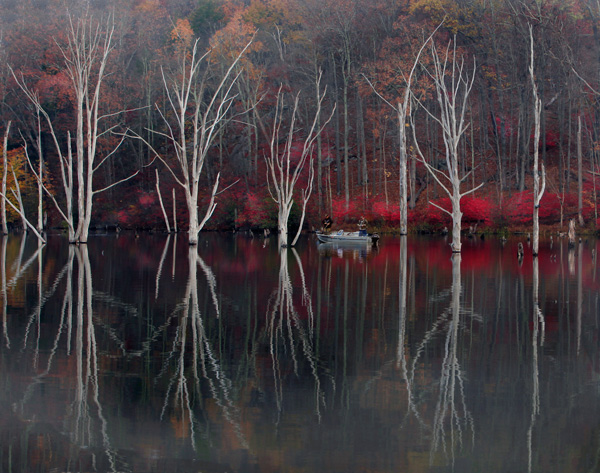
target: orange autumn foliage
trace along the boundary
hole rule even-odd
[[[25,155],[22,148],[18,148],[7,151],[8,164],[7,183],[7,198],[18,208],[18,202],[13,193],[12,190],[16,191],[14,176],[17,178],[26,212],[27,216],[36,211],[37,195],[37,184],[35,178],[29,170]],[[13,209],[10,205],[7,205],[7,222],[12,223],[20,221],[21,217]],[[0,183],[4,172],[3,149],[0,143]]]
[[[190,48],[192,45],[194,38],[194,33],[189,21],[186,19],[178,19],[175,26],[171,31],[170,37],[172,43],[177,51],[181,52]]]

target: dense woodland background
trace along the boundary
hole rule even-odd
[[[207,206],[215,176],[221,172],[221,189],[236,183],[217,196],[217,208],[206,228],[275,228],[278,214],[268,189],[265,160],[269,145],[267,126],[272,123],[278,89],[299,95],[299,143],[312,120],[317,102],[317,77],[322,70],[320,93],[326,92],[322,112],[323,122],[334,112],[313,150],[315,181],[305,226],[317,228],[324,213],[330,213],[337,227],[350,226],[362,215],[381,228],[393,228],[398,225],[399,150],[397,113],[381,97],[394,104],[402,97],[406,78],[422,42],[442,23],[433,40],[442,52],[454,37],[467,67],[475,70],[475,82],[468,104],[468,128],[461,143],[461,165],[471,185],[486,184],[462,201],[463,225],[495,230],[523,228],[532,223],[533,96],[529,71],[529,24],[533,29],[536,83],[542,102],[540,157],[546,168],[546,191],[541,203],[540,223],[565,228],[571,217],[591,231],[599,225],[597,200],[600,166],[600,2],[593,0],[270,0],[231,1],[211,0],[99,0],[91,2],[43,0],[2,0],[0,7],[0,134],[12,122],[7,143],[9,162],[20,185],[31,221],[37,219],[37,185],[23,153],[25,142],[35,168],[42,155],[46,182],[60,201],[60,167],[47,125],[37,121],[35,108],[15,82],[11,69],[36,93],[54,123],[57,138],[65,143],[74,125],[74,96],[63,58],[68,20],[86,16],[99,21],[114,13],[114,48],[109,57],[100,108],[111,131],[100,137],[99,153],[109,154],[125,133],[145,139],[126,138],[115,154],[102,164],[95,177],[98,189],[141,170],[135,177],[96,196],[92,225],[158,229],[166,228],[157,193],[157,173],[166,210],[172,220],[174,194],[179,227],[187,221],[182,192],[165,165],[156,159],[145,140],[168,160],[175,159],[162,115],[167,100],[162,71],[176,71],[183,53],[199,38],[202,51],[212,48],[206,66],[207,96],[240,51],[254,38],[250,47],[236,66],[235,103],[213,144],[201,177]],[[430,203],[449,208],[449,200],[416,157],[413,136],[409,132],[409,225],[412,230],[435,230],[449,224],[451,218]],[[445,152],[439,125],[415,102],[410,109],[418,142],[428,161],[444,172]],[[412,85],[416,100],[436,113],[435,90],[426,72],[432,54],[426,47]],[[47,226],[61,226],[61,217],[46,196]],[[309,173],[298,184],[298,204]],[[21,221],[13,211],[10,217],[16,226]],[[14,178],[9,172],[9,188]]]

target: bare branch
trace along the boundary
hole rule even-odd
[[[452,217],[453,216],[452,212],[449,211],[440,206],[434,202],[433,201],[429,201],[429,205],[430,204],[437,208],[441,210]]]
[[[101,193],[116,186],[120,184],[128,181],[135,177],[137,175],[138,175],[141,170],[142,169],[138,170],[134,173],[127,177],[113,183],[103,188],[94,190],[92,192],[93,195]],[[154,162],[154,160],[151,161],[151,162],[146,165],[145,165],[141,168],[143,168],[151,166]]]
[[[101,115],[98,118],[99,121],[108,118],[112,118],[112,117],[121,115],[127,113],[143,110],[151,107],[149,106],[151,105],[145,105],[147,106],[143,106],[130,109],[121,110],[113,113]]]
[[[485,183],[483,182],[481,183],[475,187],[468,190],[463,193],[459,194],[461,198],[465,196],[473,193],[485,185]]]
[[[212,215],[217,205],[214,201],[217,194],[219,183],[220,177],[220,173],[218,173],[211,193],[211,197],[209,203],[206,213],[203,219],[199,225],[198,232],[201,230]]]
[[[572,67],[572,70],[577,77],[587,86],[594,95],[599,96],[600,94],[600,92],[596,90],[593,86],[589,84],[589,82],[584,79],[576,70],[576,69]]]
[[[158,170],[159,169],[155,168],[156,182],[156,189],[159,200],[160,205],[163,215],[167,229],[167,232],[170,233],[170,227],[167,215],[165,209],[160,189],[159,176]],[[163,253],[163,259],[164,257],[164,251]],[[162,264],[162,259],[161,262]],[[160,270],[159,273],[160,275]],[[158,283],[157,286],[158,288]]]
[[[225,192],[236,184],[241,180],[239,179],[237,180],[225,188],[216,193],[215,196],[217,196]]]
[[[154,154],[155,158],[162,162],[170,173],[174,179],[180,186],[185,187],[185,183],[181,181],[166,161],[150,143],[143,137],[132,130],[128,128],[125,133],[127,137],[138,139],[148,146],[151,152]]]

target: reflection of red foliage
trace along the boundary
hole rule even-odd
[[[263,250],[260,244],[250,239],[240,239],[237,243],[239,251],[246,255],[245,258],[231,258],[228,254],[224,252],[217,246],[210,254],[204,255],[207,264],[212,267],[213,266],[221,268],[222,273],[232,275],[245,276],[259,271],[263,262],[258,250]]]

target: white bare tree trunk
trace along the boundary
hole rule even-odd
[[[461,184],[474,169],[461,176],[461,165],[459,153],[459,144],[469,124],[465,122],[465,116],[468,109],[467,103],[473,84],[475,76],[475,61],[472,73],[465,70],[464,59],[457,57],[456,40],[448,44],[443,58],[441,58],[433,41],[432,46],[433,71],[427,71],[435,86],[436,95],[440,111],[439,118],[423,106],[424,110],[441,126],[446,154],[447,173],[442,172],[427,162],[419,146],[413,121],[411,121],[414,141],[420,160],[432,176],[450,198],[452,207],[452,211],[438,207],[452,217],[452,252],[461,253],[461,231],[462,215],[460,204],[462,197],[473,192],[482,187],[483,183],[464,192],[461,192]]]
[[[580,226],[584,226],[583,211],[583,173],[582,138],[582,124],[581,117],[579,114],[578,118],[577,141],[577,165],[578,187],[578,222]]]
[[[20,190],[20,186],[18,182],[17,177],[15,173],[14,168],[11,168],[15,187],[10,189],[16,199],[19,206],[18,209],[14,208],[19,214],[22,220],[22,224],[24,233],[26,234],[29,222],[26,216],[22,199],[22,195]]]
[[[84,166],[85,158],[84,125],[84,102],[87,92],[87,82],[88,78],[86,72],[86,60],[84,56],[87,51],[87,43],[89,39],[87,36],[87,28],[82,24],[73,24],[73,18],[69,18],[70,22],[70,31],[68,32],[69,44],[67,48],[63,50],[63,55],[67,65],[67,71],[72,83],[76,101],[76,122],[75,139],[77,190],[77,199],[78,223],[75,235],[76,242],[80,239],[83,229],[83,221],[85,217],[85,212],[84,208],[85,196]]]
[[[533,174],[534,182],[533,199],[534,203],[533,210],[533,222],[532,255],[537,258],[539,250],[539,212],[540,204],[545,188],[545,169],[542,163],[540,171],[539,156],[540,128],[541,124],[541,108],[542,106],[534,76],[534,47],[532,27],[530,26],[529,30],[530,34],[530,59],[529,72],[533,90],[534,108],[534,132],[533,151],[534,155]],[[541,175],[541,184],[540,181],[540,173]]]
[[[7,181],[8,169],[8,154],[7,150],[8,142],[8,137],[10,130],[11,125],[11,121],[8,121],[5,131],[4,135],[3,144],[3,165],[2,188],[2,195],[6,196]],[[7,235],[8,231],[6,215],[6,197],[2,197],[1,202],[2,233],[2,234]]]
[[[408,231],[408,205],[407,201],[408,197],[407,180],[407,163],[406,140],[405,120],[406,114],[406,110],[399,110],[398,116],[399,120],[399,130],[400,148],[399,159],[400,163],[399,178],[399,186],[400,200],[399,204],[400,222],[400,235],[407,235]]]
[[[192,187],[192,189],[185,188],[186,201],[189,212],[189,223],[188,236],[190,245],[197,245],[198,241],[198,235],[200,230],[199,226],[198,213],[197,194]]]
[[[37,131],[37,135],[38,165],[38,210],[37,229],[40,234],[43,230],[44,225],[43,218],[43,154],[41,128],[41,122],[40,113],[39,109],[36,109]]]
[[[169,233],[171,232],[167,214],[164,205],[161,192],[160,189],[160,183],[158,169],[155,169],[156,181],[156,188],[162,213],[164,218],[167,231]]]
[[[90,18],[84,18],[75,23],[69,17],[68,46],[62,51],[75,94],[77,106],[76,111],[76,153],[77,157],[78,207],[79,217],[75,238],[80,243],[87,243],[95,191],[93,187],[93,177],[98,166],[96,163],[98,139],[104,132],[99,130],[99,123],[104,117],[99,115],[99,107],[102,97],[101,92],[109,55],[113,48],[114,18],[109,17],[105,26],[95,25]],[[102,159],[101,164],[120,147],[121,141],[115,149]]]
[[[460,205],[461,195],[459,185],[460,179],[454,176],[453,187],[453,192],[451,196],[452,208],[452,243],[451,245],[453,253],[459,253],[461,250],[461,233],[462,213]]]
[[[304,189],[302,189],[302,201],[303,199],[302,211],[299,226],[295,237],[292,242],[292,246],[295,246],[300,235],[303,227],[306,214],[306,208],[309,200],[312,193],[314,180],[314,172],[313,159],[311,156],[311,161],[309,165],[309,179],[307,187]]]
[[[286,248],[288,245],[288,224],[289,216],[291,212],[292,203],[284,203],[279,205],[278,218],[279,243],[281,247]]]
[[[175,188],[173,188],[172,191],[172,200],[173,220],[173,230],[176,234],[178,231],[177,224],[176,203],[176,195]]]
[[[70,132],[68,133],[67,144],[67,156],[65,161],[59,152],[59,156],[61,165],[61,172],[66,204],[66,216],[64,216],[68,226],[68,234],[69,242],[75,242],[75,233],[73,209],[73,187],[74,183],[73,178],[73,157]],[[57,208],[59,208],[58,203],[54,200]],[[58,146],[56,139],[54,143]]]
[[[567,231],[568,242],[568,246],[570,250],[571,249],[574,248],[576,239],[575,222],[574,218],[569,221],[568,233]]]
[[[367,80],[377,95],[396,111],[398,119],[399,143],[399,193],[400,201],[399,205],[400,221],[400,234],[405,236],[408,232],[408,204],[407,200],[408,192],[408,186],[407,163],[408,162],[406,129],[407,125],[407,113],[410,113],[410,102],[412,82],[415,71],[419,63],[420,57],[424,49],[442,24],[440,24],[424,42],[416,55],[414,62],[406,82],[404,91],[401,100],[399,100],[397,106],[393,105],[382,96],[374,87],[368,79]]]
[[[403,100],[399,101],[396,109],[398,118],[399,140],[399,186],[400,200],[399,204],[400,220],[400,235],[407,235],[408,231],[408,181],[407,166],[408,156],[407,152],[406,121],[406,117],[409,110],[411,87],[411,82],[417,63],[418,65],[419,58],[426,43],[424,43],[417,56],[414,63],[409,76],[404,93]]]

